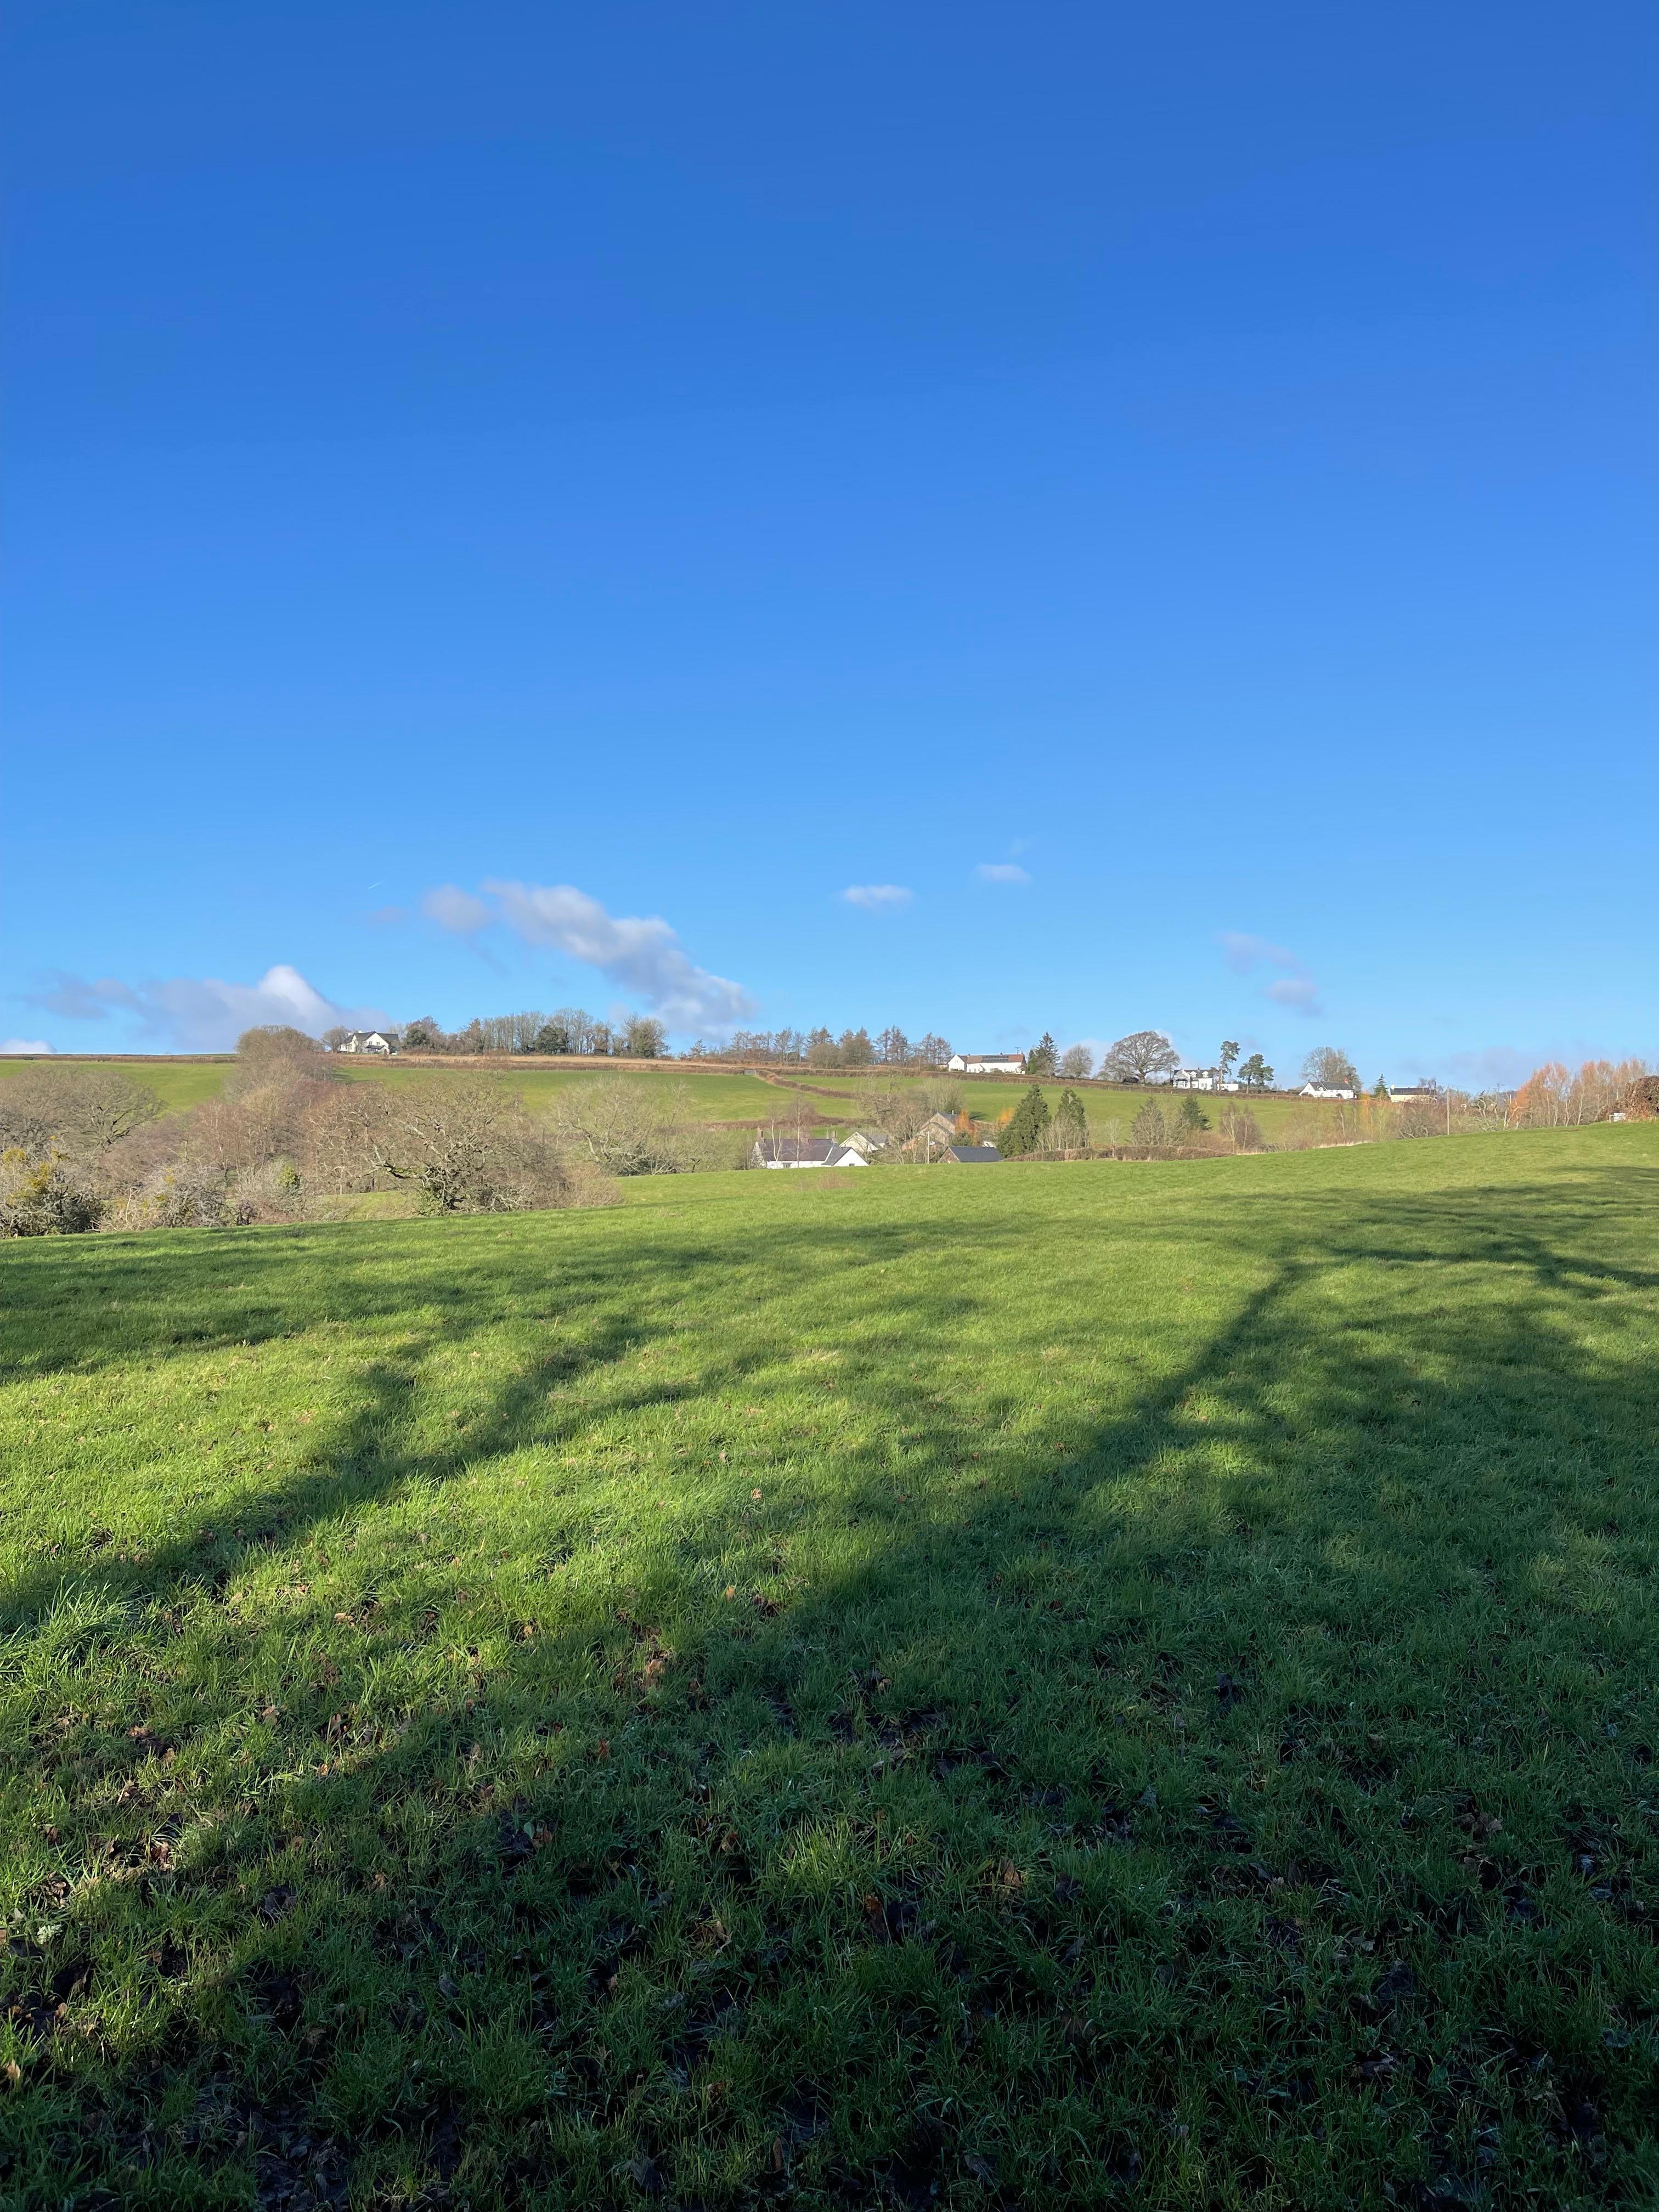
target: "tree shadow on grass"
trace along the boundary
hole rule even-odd
[[[238,1771],[216,1736],[295,1625],[221,1620],[202,1602],[175,1643],[154,1623],[93,1656],[168,1720],[170,1767],[150,1740],[53,1735],[40,1682],[19,1777],[60,1812],[61,1896],[38,1886],[6,1967],[27,2075],[9,2112],[14,2189],[94,2185],[119,2203],[220,2203],[244,2179],[268,2202],[988,2203],[1474,2203],[1528,2189],[1585,2204],[1635,2188],[1650,2152],[1651,1841],[1629,1808],[1653,1741],[1644,1653],[1656,1523],[1650,1289],[1627,1206],[1540,1188],[1492,1200],[1303,1206],[1181,1224],[1179,1265],[1241,1266],[1227,1312],[1106,1418],[1006,1390],[984,1406],[924,1370],[900,1395],[945,1398],[907,1437],[894,1435],[893,1346],[936,1344],[1005,1298],[1028,1241],[1015,1223],[975,1232],[977,1282],[942,1290],[870,1273],[924,1252],[939,1232],[813,1224],[812,1334],[846,1337],[843,1431],[804,1410],[793,1463],[820,1473],[793,1515],[738,1480],[657,1513],[652,1530],[545,1570],[533,1635],[494,1635],[423,1677],[410,1619],[356,1623],[335,1681],[315,1680],[316,1640],[289,1661],[287,1705]],[[307,1523],[670,1404],[678,1386],[625,1378],[627,1356],[673,1327],[608,1251],[591,1255],[584,1372],[620,1382],[598,1413],[548,1407],[539,1376],[501,1386],[465,1449],[423,1449],[399,1430],[430,1332],[328,1443],[332,1470],[259,1493],[294,1550]],[[735,1331],[702,1382],[709,1462],[726,1390],[776,1391],[790,1318],[746,1346]],[[1013,1334],[1016,1364],[1095,1348],[1088,1308]],[[786,1300],[801,1224],[745,1236],[744,1261]],[[135,2022],[81,2042],[77,2026],[124,1973],[139,1994]],[[1158,1270],[1169,1239],[1119,1223],[1115,1251]],[[145,1578],[188,1578],[208,1562],[183,1538]],[[40,1576],[16,1592],[15,1619],[40,1620],[55,1592]],[[730,1249],[690,1238],[686,1273],[731,1267]]]

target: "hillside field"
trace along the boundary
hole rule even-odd
[[[866,1099],[872,1091],[922,1082],[951,1084],[971,1115],[988,1121],[1012,1109],[1027,1086],[1022,1080],[890,1077],[880,1072],[777,1070],[774,1081],[744,1071],[725,1071],[666,1060],[655,1068],[618,1068],[602,1061],[564,1066],[491,1060],[473,1064],[477,1071],[503,1081],[533,1111],[550,1111],[567,1087],[605,1079],[676,1087],[696,1122],[794,1126],[798,1100],[805,1098],[817,1127],[843,1132],[869,1117]],[[120,1063],[134,1079],[155,1091],[169,1111],[182,1111],[219,1092],[234,1060],[223,1057]],[[329,1065],[352,1079],[401,1085],[440,1079],[470,1069],[467,1062],[423,1063],[418,1056],[383,1062],[342,1058]],[[1118,1120],[1123,1139],[1147,1091],[1091,1084],[1079,1086],[1092,1124]],[[1291,1118],[1331,1118],[1331,1109],[1285,1097],[1244,1097],[1269,1143],[1275,1141]],[[0,1080],[23,1067],[41,1066],[40,1060],[0,1059]],[[1199,1103],[1214,1127],[1225,1099],[1202,1096]],[[1042,1086],[1052,1109],[1067,1085],[1054,1081]],[[1152,1093],[1166,1106],[1180,1097],[1160,1089]]]
[[[1653,1573],[1659,1557],[1659,1127],[1633,1125],[1246,1158],[857,1175],[650,1177],[598,1212],[29,1241],[0,1248],[0,2201],[34,2207],[727,2207],[1587,2208],[1654,2201],[1659,1864]]]

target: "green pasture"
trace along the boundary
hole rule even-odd
[[[1172,1092],[1161,1086],[1147,1089],[1085,1084],[1072,1086],[1084,1103],[1093,1136],[1103,1140],[1107,1123],[1117,1122],[1122,1141],[1127,1141],[1133,1120],[1150,1096],[1170,1115],[1177,1110],[1184,1094]],[[1277,1140],[1291,1121],[1313,1116],[1324,1121],[1334,1119],[1330,1107],[1286,1098],[1238,1095],[1194,1094],[1210,1128],[1218,1128],[1221,1113],[1230,1103],[1249,1107],[1268,1143]],[[963,1085],[965,1109],[975,1117],[991,1121],[1012,1109],[1029,1085],[1015,1080],[968,1080]],[[1068,1085],[1046,1082],[1041,1086],[1052,1110]]]
[[[834,1071],[803,1073],[787,1072],[782,1083],[805,1087],[824,1121],[854,1126],[868,1110],[864,1103],[872,1091],[908,1088],[913,1084],[950,1086],[961,1098],[965,1110],[975,1119],[989,1122],[1012,1110],[1030,1085],[1020,1079],[969,1079],[941,1074],[927,1078],[893,1078],[878,1071],[858,1074]],[[1066,1088],[1073,1088],[1084,1102],[1093,1133],[1103,1142],[1109,1123],[1117,1122],[1122,1141],[1128,1141],[1130,1125],[1150,1096],[1169,1113],[1177,1109],[1183,1096],[1162,1087],[1141,1088],[1084,1083],[1073,1086],[1054,1080],[1040,1085],[1052,1111]],[[1194,1094],[1211,1128],[1218,1128],[1221,1112],[1230,1102],[1249,1107],[1269,1144],[1285,1133],[1291,1122],[1310,1120],[1334,1123],[1334,1109],[1328,1105],[1278,1097],[1264,1097],[1243,1093],[1224,1095]]]
[[[94,1061],[33,1058],[0,1057],[0,1081],[24,1069],[36,1070],[54,1065],[67,1066],[91,1065],[112,1066],[156,1093],[168,1112],[184,1112],[206,1098],[217,1096],[233,1062],[230,1059],[213,1060],[181,1059],[155,1062]]]
[[[568,1086],[604,1079],[674,1086],[684,1097],[692,1116],[701,1121],[795,1126],[798,1100],[805,1100],[816,1127],[842,1131],[868,1119],[871,1092],[925,1082],[951,1084],[971,1115],[989,1122],[1012,1108],[1027,1086],[1018,1081],[949,1078],[890,1078],[879,1071],[854,1074],[839,1071],[780,1071],[776,1082],[747,1073],[710,1072],[669,1060],[653,1071],[624,1071],[599,1061],[585,1066],[520,1066],[491,1061],[480,1071],[501,1079],[533,1110],[550,1110]],[[181,1111],[219,1092],[233,1061],[180,1060],[127,1066],[126,1073],[156,1091],[170,1111]],[[341,1057],[329,1065],[349,1079],[398,1085],[443,1079],[457,1072],[453,1065],[433,1066],[412,1056],[387,1062]],[[1147,1091],[1086,1085],[1079,1087],[1096,1136],[1103,1138],[1108,1122],[1119,1122],[1124,1140]],[[1277,1140],[1291,1121],[1331,1112],[1285,1098],[1246,1099],[1269,1144]],[[1199,1101],[1212,1127],[1217,1126],[1224,1099],[1203,1096]],[[0,1059],[0,1076],[41,1061]],[[1052,1109],[1067,1085],[1054,1082],[1042,1086]],[[1153,1093],[1168,1109],[1178,1099],[1162,1090]]]
[[[573,1086],[601,1079],[658,1086],[668,1084],[684,1097],[693,1119],[702,1121],[763,1120],[785,1110],[786,1096],[755,1077],[744,1073],[707,1073],[668,1060],[653,1071],[619,1069],[599,1060],[588,1066],[540,1067],[489,1062],[477,1072],[501,1081],[533,1110],[550,1110],[561,1094]],[[330,1064],[354,1079],[396,1085],[453,1079],[457,1073],[470,1073],[463,1065],[426,1066],[413,1057],[386,1062],[341,1060]]]
[[[1654,2202],[1658,1908],[1653,1580],[1659,1560],[1659,1128],[1637,1126],[1203,1162],[648,1179],[597,1212],[34,1241],[0,1249],[0,2198],[9,2207],[735,2207],[1586,2208]]]

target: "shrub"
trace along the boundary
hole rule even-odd
[[[14,1145],[0,1154],[0,1237],[14,1237],[82,1233],[96,1228],[103,1209],[99,1196],[62,1154],[50,1151],[42,1157],[33,1158],[24,1147]]]
[[[1231,1103],[1223,1109],[1220,1119],[1220,1133],[1237,1152],[1254,1152],[1264,1149],[1264,1139],[1255,1117],[1248,1107]]]

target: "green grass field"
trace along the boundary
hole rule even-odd
[[[33,1242],[0,1249],[3,1757],[0,1757],[0,2199],[8,2206],[922,2207],[1595,2207],[1653,2203],[1659,1790],[1654,1781],[1659,1127],[1637,1126],[1249,1158],[894,1174],[649,1178],[599,1212]]]
[[[781,1070],[775,1084],[746,1073],[711,1072],[668,1060],[652,1072],[620,1073],[600,1061],[578,1067],[519,1066],[491,1061],[485,1071],[506,1083],[534,1111],[550,1110],[568,1086],[605,1079],[654,1085],[668,1082],[685,1098],[692,1119],[705,1122],[744,1122],[793,1127],[797,1099],[805,1098],[819,1127],[843,1131],[868,1119],[867,1097],[872,1091],[891,1087],[894,1079],[878,1073]],[[182,1111],[219,1092],[233,1061],[180,1060],[128,1065],[126,1073],[158,1092],[169,1111]],[[1013,1107],[1026,1087],[1023,1083],[942,1078],[908,1079],[952,1083],[970,1115],[989,1121]],[[423,1066],[417,1056],[387,1062],[343,1060],[331,1064],[352,1079],[395,1084],[441,1079],[454,1073],[453,1066]],[[1108,1121],[1118,1121],[1124,1138],[1146,1093],[1085,1085],[1081,1087],[1091,1121],[1098,1133]],[[1291,1120],[1330,1111],[1285,1098],[1246,1099],[1269,1144],[1279,1139]],[[0,1058],[0,1079],[24,1066],[40,1066],[41,1061]],[[1226,1101],[1206,1097],[1199,1101],[1213,1127]],[[1055,1082],[1042,1086],[1052,1109],[1066,1086]],[[1170,1105],[1170,1095],[1159,1092],[1161,1103]]]
[[[219,1093],[233,1061],[228,1057],[217,1060],[180,1059],[170,1061],[90,1063],[94,1065],[112,1065],[155,1092],[168,1112],[182,1112]],[[50,1059],[0,1058],[0,1081],[25,1069],[34,1070],[53,1064]],[[64,1065],[84,1065],[88,1063],[65,1061]]]

